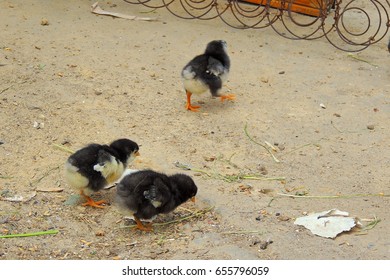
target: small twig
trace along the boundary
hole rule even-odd
[[[3,90],[0,91],[0,94],[4,93],[6,91],[14,86],[14,84],[12,84],[12,85],[8,87],[3,89]],[[27,82],[27,80],[23,81],[18,84],[23,84]],[[2,66],[4,66],[3,64]]]
[[[150,11],[142,11],[139,13],[144,14],[153,13],[158,9],[156,8],[155,8]]]
[[[375,216],[374,215],[374,220],[372,221],[361,229],[361,231],[367,231],[372,229],[375,228],[378,223],[382,221],[379,219]]]
[[[217,174],[221,177],[219,178],[227,182],[235,182],[243,180],[253,180],[272,181],[284,181],[286,180],[285,177],[267,177],[255,175],[247,174],[229,175],[225,175]]]
[[[350,57],[356,60],[367,63],[368,64],[375,67],[379,67],[379,66],[367,60],[361,58],[357,56],[352,54],[348,54],[348,57]]]
[[[333,127],[334,128],[340,133],[357,133],[361,132],[357,130],[355,131],[345,131],[341,130],[335,126],[336,125],[332,122],[334,121],[331,121],[331,124]]]
[[[249,139],[250,140],[256,144],[262,146],[272,157],[275,162],[279,163],[281,161],[279,160],[278,160],[269,148],[265,145],[254,140],[249,134],[247,130],[247,124],[246,122],[244,129],[244,131],[246,135]]]
[[[217,160],[224,162],[228,164],[233,167],[238,169],[239,168],[236,164],[231,161],[233,157],[234,157],[236,153],[234,153],[228,158],[230,159],[225,159],[224,160],[223,155],[217,157]]]
[[[220,234],[253,234],[255,233],[260,234],[264,234],[264,232],[255,230],[250,230],[246,231],[237,231],[223,232]]]
[[[1,94],[13,87],[13,85],[10,86],[5,88],[0,91],[0,95]]]
[[[305,147],[313,145],[314,146],[320,147],[320,145],[316,143],[319,142],[324,139],[326,138],[324,137],[322,138],[321,138],[316,142],[307,143],[303,145],[297,147],[287,152],[286,152],[280,156],[282,157],[288,154],[292,153]]]
[[[199,169],[194,168],[187,164],[185,164],[181,163],[177,161],[173,163],[175,164],[174,165],[179,168],[185,170],[193,171],[196,172],[203,173],[210,177],[211,177],[211,174],[206,171]]]
[[[181,162],[176,161],[174,164],[175,166],[184,170],[188,170],[205,174],[209,177],[218,179],[223,180],[227,182],[236,182],[242,180],[253,180],[274,181],[284,181],[286,177],[265,177],[261,175],[251,174],[243,174],[231,175],[216,173],[213,174],[201,169],[194,168],[189,165],[180,163]]]
[[[33,186],[37,184],[51,173],[51,172],[60,168],[60,166],[56,166],[56,167],[50,169],[46,172],[39,178],[30,183],[31,186]]]
[[[49,231],[34,232],[30,233],[16,234],[4,235],[0,236],[0,238],[7,238],[24,237],[38,236],[43,235],[55,234],[59,233],[59,230],[47,230]]]
[[[194,212],[191,214],[178,219],[177,219],[162,223],[153,223],[153,226],[162,226],[177,223],[196,217],[203,215],[211,211],[214,207],[215,206],[211,206],[211,207]],[[124,226],[120,227],[120,229],[127,228],[133,228],[137,226],[138,225],[132,225],[128,226]]]
[[[7,176],[5,175],[3,176],[4,175],[0,176],[0,179],[11,179],[14,177],[12,176]]]
[[[179,207],[178,208],[188,212],[192,214],[193,212],[193,211],[184,207],[181,206]]]
[[[390,197],[390,195],[385,195],[384,193],[372,194],[361,194],[343,195],[328,195],[322,196],[304,195],[293,195],[281,193],[277,193],[277,195],[282,196],[294,198],[345,198],[364,197],[370,197],[374,196],[385,197]]]
[[[62,145],[57,144],[53,143],[52,146],[58,149],[66,152],[70,154],[73,154],[74,152],[74,151]]]
[[[270,202],[267,204],[267,207],[271,207],[271,203],[277,198],[272,197],[274,198],[271,198]]]
[[[334,128],[340,133],[343,133],[343,131],[342,131],[336,127],[334,123],[333,122],[332,120],[331,123],[331,124],[333,127]]]

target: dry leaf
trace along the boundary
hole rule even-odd
[[[41,187],[42,188],[37,188],[36,191],[39,192],[61,192],[65,189],[62,188],[56,187],[51,187],[47,188]]]

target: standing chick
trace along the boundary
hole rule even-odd
[[[65,177],[69,185],[80,191],[80,194],[87,199],[87,202],[82,205],[100,208],[105,208],[99,204],[103,204],[106,201],[94,201],[89,195],[100,190],[119,179],[130,162],[134,160],[135,157],[139,155],[139,146],[134,142],[128,139],[118,139],[109,145],[91,144],[79,150],[70,156],[66,162],[65,167]]]
[[[193,58],[183,69],[181,73],[182,78],[187,97],[186,109],[197,112],[200,106],[191,106],[191,94],[200,94],[209,90],[213,97],[220,97],[221,101],[227,100],[234,100],[235,98],[234,94],[224,95],[218,94],[223,84],[227,79],[230,68],[230,60],[227,51],[227,43],[222,40],[216,40],[209,42],[204,53]]]
[[[125,176],[117,186],[117,199],[119,206],[123,209],[125,214],[129,214],[133,216],[137,224],[137,228],[144,231],[152,231],[151,223],[146,226],[140,220],[147,220],[155,218],[159,213],[168,213],[172,211],[181,204],[190,199],[194,201],[197,191],[197,187],[191,177],[183,174],[177,174],[169,176],[150,170],[143,170]]]

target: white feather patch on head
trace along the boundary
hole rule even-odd
[[[122,174],[123,173],[125,168],[123,164],[116,159],[115,157],[111,156],[110,155],[110,160],[105,162],[103,163],[105,164],[97,164],[93,166],[94,170],[101,173],[104,178],[110,183],[114,182],[119,179]]]

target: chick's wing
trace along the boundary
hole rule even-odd
[[[225,73],[226,70],[223,64],[218,60],[212,57],[209,57],[208,61],[207,70],[205,70],[212,74],[216,76],[219,76]]]

